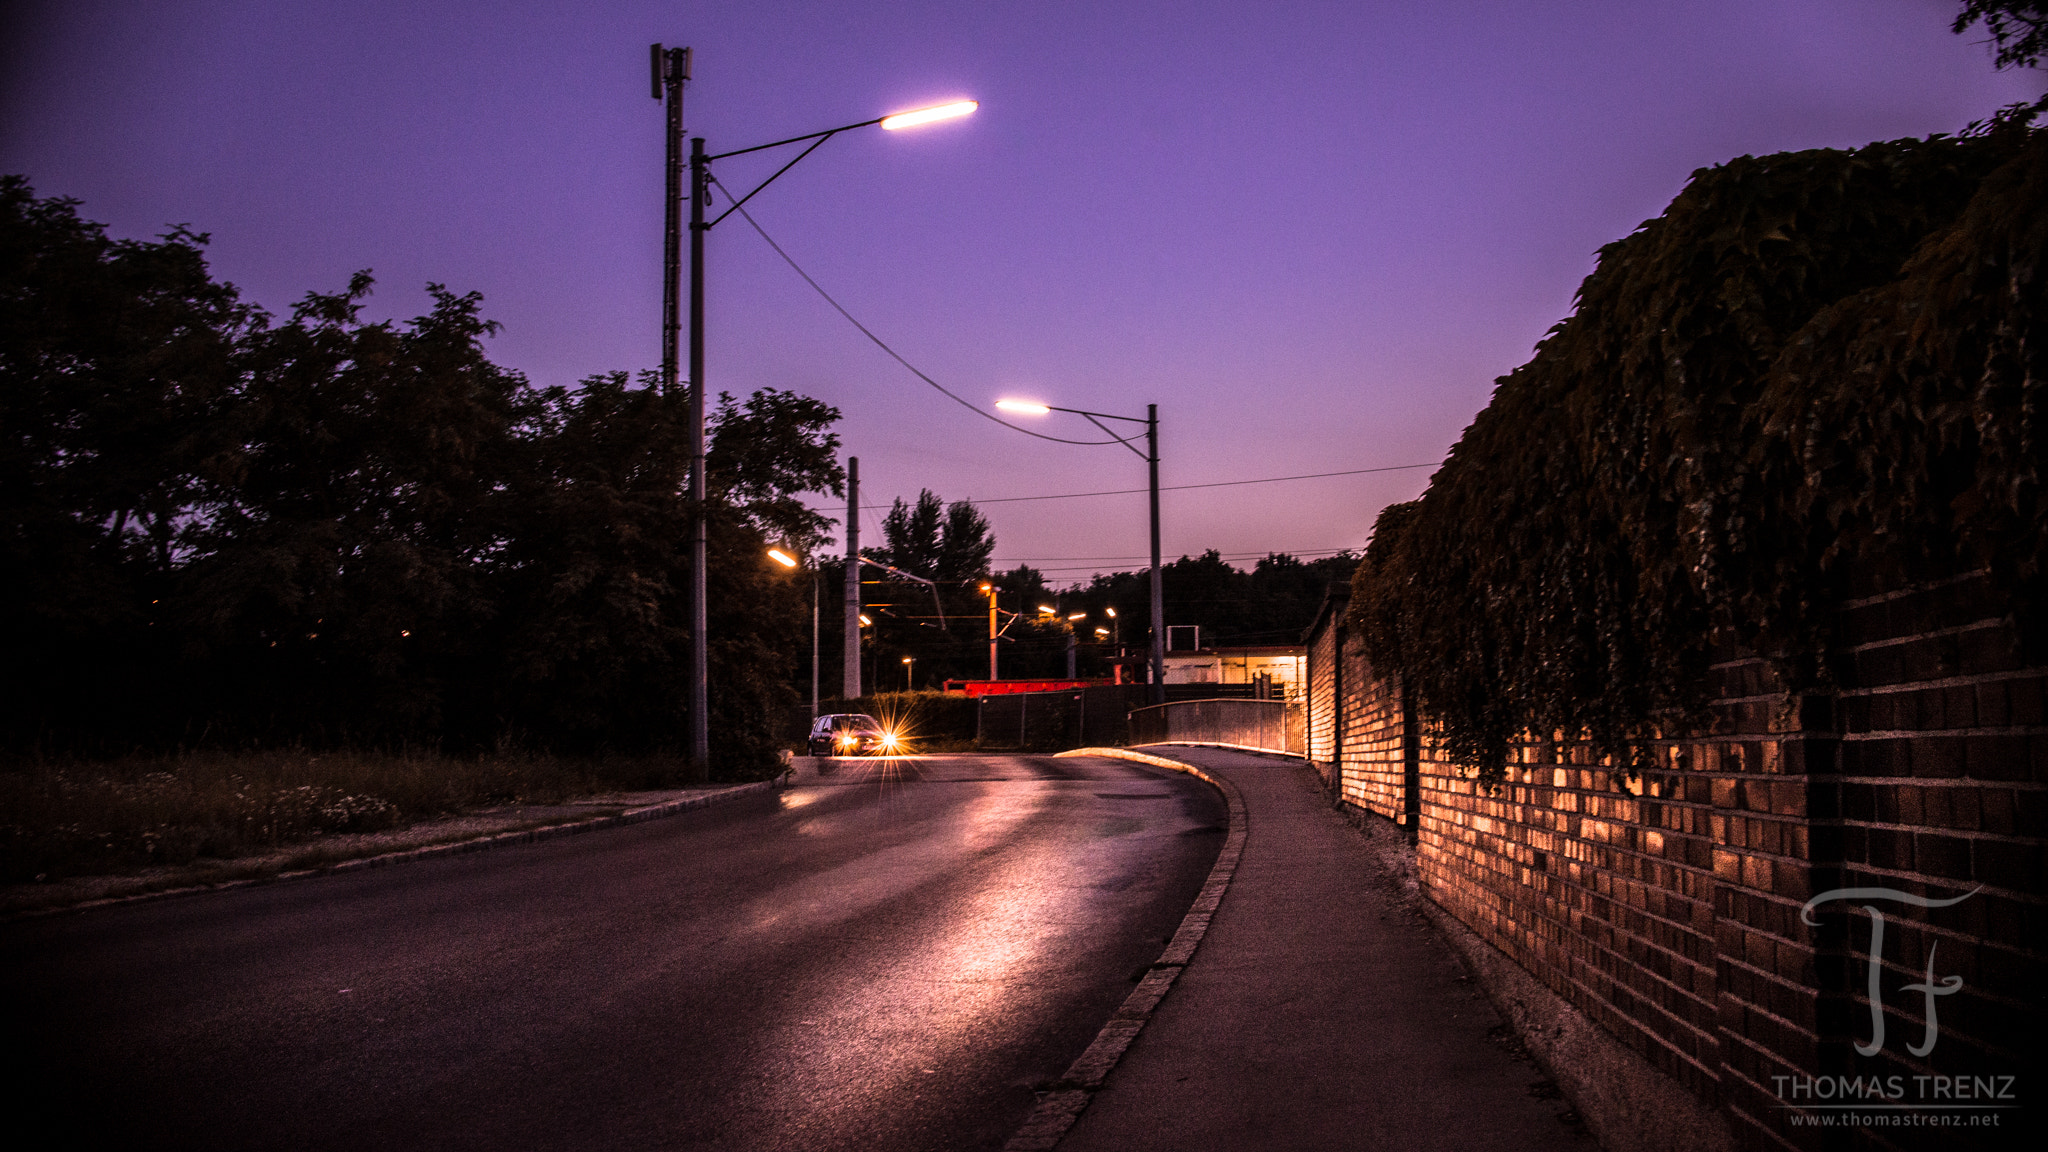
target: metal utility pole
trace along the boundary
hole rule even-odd
[[[812,651],[810,687],[810,717],[815,720],[819,714],[820,691],[819,640],[820,601],[822,588],[821,574],[814,557],[811,564],[813,575],[812,618]]]
[[[978,105],[969,100],[866,120],[832,129],[714,155],[706,153],[704,138],[692,138],[688,187],[690,224],[688,451],[691,459],[690,492],[693,514],[690,605],[691,673],[689,778],[697,782],[709,780],[708,698],[708,524],[702,510],[706,507],[704,321],[704,234],[829,138],[844,131],[878,125],[888,131],[969,115]],[[681,195],[682,89],[690,74],[691,50],[665,48],[652,45],[656,95],[668,94],[668,134],[667,279],[663,389],[671,395],[677,385],[675,345],[677,327],[675,284],[678,273],[679,199]],[[704,210],[709,206],[712,161],[808,141],[811,145],[751,191],[735,199],[725,213],[707,223]],[[858,691],[857,651],[849,680],[850,695]],[[857,629],[857,563],[850,577],[856,582],[855,615],[848,627]]]
[[[686,445],[690,456],[689,496],[694,509],[689,602],[691,687],[688,708],[688,778],[700,784],[709,780],[707,557],[707,530],[702,511],[705,494],[703,418],[702,267],[703,188],[702,141],[698,141],[692,161],[689,191],[691,202],[691,258],[688,432]],[[666,123],[663,359],[661,385],[664,398],[672,398],[680,385],[679,372],[681,206],[684,193],[682,163],[684,89],[690,78],[693,52],[689,47],[668,49],[657,43],[651,46],[653,96],[666,100]]]
[[[1158,420],[1156,403],[1148,405],[1146,418],[1138,418],[1049,405],[1030,400],[998,399],[995,405],[998,409],[1029,415],[1042,415],[1054,411],[1080,415],[1147,462],[1149,475],[1150,538],[1151,550],[1151,624],[1150,699],[1153,704],[1165,704],[1164,668],[1165,630],[1163,618],[1163,585],[1160,538]],[[1140,452],[1132,442],[1136,437],[1119,436],[1102,422],[1105,418],[1146,425],[1147,450]]]
[[[1158,424],[1156,404],[1150,404],[1146,421],[1149,477],[1151,568],[1150,584],[1151,598],[1151,704],[1162,704],[1166,702],[1164,679],[1164,661],[1163,584],[1160,537]]]
[[[850,702],[861,695],[860,636],[861,597],[860,592],[861,564],[858,523],[859,503],[858,459],[854,457],[848,457],[847,486],[848,501],[846,525],[847,552],[845,578],[844,611],[844,649],[842,698]]]
[[[998,591],[992,582],[983,586],[989,597],[988,627],[989,645],[989,669],[988,680],[993,681],[998,680],[998,643],[999,639],[998,618]]]
[[[691,459],[690,492],[693,525],[690,587],[692,711],[690,778],[698,784],[709,782],[708,712],[708,525],[704,512],[707,498],[705,436],[704,321],[704,208],[709,195],[703,137],[692,139],[690,183],[691,212],[690,235],[690,302],[688,447]]]
[[[692,52],[689,48],[666,49],[659,43],[651,45],[652,95],[657,101],[666,98],[666,135],[662,369],[661,384],[665,396],[673,394],[678,385],[678,358],[681,274],[680,261],[682,186],[683,94],[690,72]]]

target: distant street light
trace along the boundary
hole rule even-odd
[[[904,656],[901,661],[905,668],[906,679],[905,684],[905,691],[908,692],[912,690],[912,672],[915,657],[910,656]]]
[[[988,680],[993,681],[998,680],[998,640],[1000,634],[998,628],[998,609],[997,590],[991,581],[980,584],[980,590],[989,597],[988,629],[989,639],[989,667]]]
[[[814,564],[811,568],[813,579],[811,613],[812,649],[810,671],[811,688],[810,699],[811,718],[815,720],[819,712],[820,693],[819,668],[820,647],[819,638],[819,604],[821,588],[819,571]],[[787,568],[796,569],[800,563],[796,557],[778,548],[769,548],[767,555]]]
[[[691,460],[690,497],[693,509],[690,609],[691,642],[689,775],[697,783],[709,778],[708,655],[708,529],[702,510],[706,502],[704,330],[704,234],[834,135],[875,124],[893,130],[970,114],[979,104],[969,100],[875,118],[836,128],[718,154],[706,154],[702,136],[691,139],[689,188],[690,238],[688,447]],[[667,133],[665,230],[663,395],[672,395],[678,385],[679,208],[683,195],[681,168],[683,90],[690,78],[693,52],[688,48],[668,49],[657,43],[651,46],[654,97],[667,100]],[[711,199],[710,162],[806,141],[813,143],[708,223],[703,214]]]
[[[1150,699],[1153,704],[1165,703],[1164,666],[1165,640],[1163,614],[1163,581],[1160,550],[1157,405],[1148,405],[1148,415],[1144,419],[1047,405],[1032,400],[998,399],[995,406],[1005,411],[1036,416],[1059,412],[1081,415],[1148,463],[1151,560],[1150,592],[1151,596]],[[1130,438],[1120,436],[1101,423],[1104,418],[1146,425],[1147,451],[1141,452],[1130,443]]]

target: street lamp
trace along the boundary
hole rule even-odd
[[[912,691],[912,675],[914,660],[915,658],[911,656],[904,656],[901,661],[905,668],[906,677],[905,688],[906,693]]]
[[[716,154],[706,154],[704,137],[691,138],[689,187],[690,237],[688,448],[691,461],[690,498],[693,511],[690,610],[691,629],[690,778],[699,783],[709,780],[707,543],[705,446],[704,301],[703,235],[835,134],[873,125],[894,130],[971,114],[979,104],[965,100],[871,119],[837,128]],[[666,49],[659,44],[650,46],[655,97],[667,99],[667,127],[663,393],[670,396],[677,387],[677,286],[679,279],[679,205],[682,195],[680,160],[683,137],[682,97],[691,72],[692,53],[689,48]],[[808,141],[809,146],[708,223],[703,216],[710,196],[711,161]]]
[[[996,408],[1020,414],[1036,416],[1059,412],[1081,415],[1148,463],[1151,560],[1150,592],[1151,596],[1150,699],[1153,704],[1165,703],[1164,662],[1163,583],[1160,551],[1157,405],[1148,405],[1146,418],[1129,417],[1047,405],[1032,401],[999,398]],[[1105,418],[1146,425],[1147,451],[1141,452],[1132,445],[1129,437],[1120,436],[1101,423]]]
[[[819,665],[820,645],[819,625],[820,573],[816,566],[812,564],[813,588],[811,611],[812,650],[810,674],[811,686],[810,700],[811,716],[814,721],[819,713]],[[785,567],[793,569],[800,565],[800,561],[794,556],[778,548],[769,548],[767,555]]]
[[[988,680],[993,681],[998,680],[998,615],[997,590],[992,582],[982,582],[978,588],[989,597],[988,629],[989,641],[989,669]]]

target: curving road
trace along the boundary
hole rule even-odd
[[[263,1148],[998,1149],[1030,1110],[1033,1086],[1061,1075],[1159,952],[1201,884],[1222,840],[1223,806],[1205,784],[1122,761],[1015,756],[946,756],[911,760],[819,762],[786,791],[631,827],[378,870],[91,911],[0,926],[0,978],[17,1131],[59,1131],[58,1147]]]

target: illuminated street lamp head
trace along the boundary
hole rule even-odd
[[[913,663],[915,658],[911,656],[903,656],[901,662],[907,665]]]
[[[995,406],[999,409],[1025,415],[1047,415],[1051,409],[1047,406],[1036,402],[1012,399],[1000,399],[995,402]]]
[[[1069,614],[1066,618],[1070,621],[1076,621],[1086,619],[1086,612]]]
[[[1057,615],[1057,609],[1050,605],[1039,605],[1038,610],[1041,614],[1052,615]]]
[[[866,614],[859,614],[858,619],[861,625],[866,626],[872,626],[873,622]]]
[[[886,130],[896,130],[963,116],[973,113],[978,107],[978,101],[964,100],[943,105],[892,115],[880,121],[880,127]]]
[[[771,548],[768,552],[769,557],[786,567],[793,568],[797,567],[799,563],[797,559],[789,554],[779,549]]]
[[[1110,635],[1110,629],[1101,627],[1096,627],[1094,630],[1094,634],[1098,636],[1106,636]]]
[[[1105,611],[1108,617],[1114,618],[1118,615],[1116,611],[1113,607],[1107,607]]]

